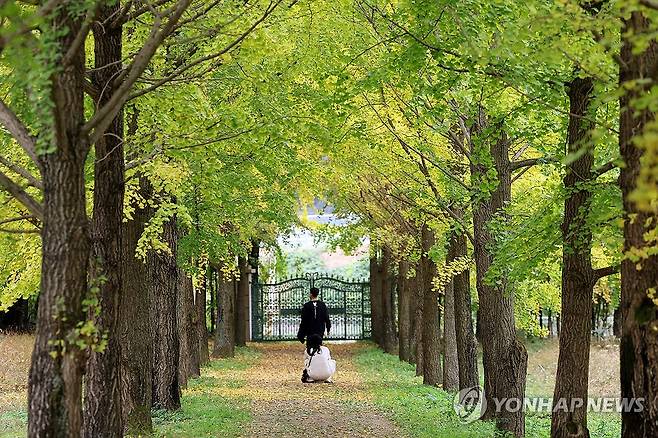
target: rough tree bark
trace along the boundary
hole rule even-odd
[[[147,257],[147,274],[149,290],[151,301],[151,324],[153,328],[152,337],[153,352],[152,361],[152,403],[154,408],[159,409],[175,410],[180,408],[180,387],[178,381],[179,357],[179,343],[177,317],[178,271],[176,263],[177,233],[176,218],[173,217],[163,225],[162,239],[169,247],[171,254],[151,251]]]
[[[382,291],[382,278],[380,272],[380,268],[376,253],[370,257],[370,291],[371,313],[371,337],[374,342],[381,347],[383,344],[383,305],[381,289]]]
[[[71,344],[64,353],[61,346],[54,346],[53,342],[65,342],[66,337],[74,336],[76,323],[85,319],[82,310],[82,300],[87,291],[87,271],[90,249],[85,205],[83,166],[75,159],[76,151],[61,151],[54,153],[58,155],[70,155],[68,159],[49,157],[44,159],[44,199],[44,220],[42,232],[43,252],[41,287],[35,345],[29,380],[29,437],[80,437],[82,420],[81,397],[83,354]]]
[[[513,413],[503,409],[496,413],[494,399],[514,398],[522,401],[524,397],[527,365],[527,352],[523,344],[516,338],[513,299],[513,292],[503,277],[498,284],[489,284],[484,277],[494,261],[491,250],[494,240],[489,228],[491,221],[498,215],[502,214],[502,210],[511,199],[511,165],[508,154],[509,141],[504,132],[497,140],[482,143],[471,142],[471,158],[486,155],[491,156],[497,175],[497,187],[489,193],[473,195],[474,252],[476,265],[476,282],[479,298],[479,331],[483,348],[484,379],[487,407],[484,418],[496,418],[497,429],[510,431],[516,436],[523,436],[525,431],[525,416],[522,408]],[[473,159],[471,163],[471,175],[473,187],[478,187],[487,177],[488,166],[483,162]],[[482,129],[485,125],[484,115],[480,114],[477,129]]]
[[[206,311],[207,301],[205,276],[197,289],[192,288],[195,296],[196,319],[197,347],[200,365],[202,366],[209,363],[208,330],[206,319]]]
[[[192,282],[189,283],[193,299],[191,308],[193,315],[191,328],[195,335],[194,343],[195,347],[194,358],[198,360],[199,366],[204,366],[209,362],[208,339],[208,331],[206,315],[207,302],[206,289],[206,274],[201,275],[198,287],[194,287]],[[199,214],[202,197],[199,185],[195,184],[193,188],[195,209],[194,207],[194,222],[197,233],[200,233],[200,221]],[[214,310],[212,306],[213,299],[211,290],[210,324],[212,330],[214,326]],[[186,288],[189,285],[185,284]],[[191,370],[196,372],[196,369]],[[192,348],[190,343],[190,349]]]
[[[217,269],[213,274],[217,282],[218,309],[217,310],[217,327],[215,337],[213,352],[213,357],[234,357],[235,337],[234,292],[236,287],[234,278],[227,278],[221,271],[221,269]]]
[[[417,274],[414,282],[415,286],[415,307],[413,327],[414,347],[416,370],[416,376],[422,376],[424,367],[424,353],[423,336],[424,300],[425,294],[423,266],[422,262],[419,262],[416,268],[416,272]]]
[[[421,258],[423,306],[422,310],[423,380],[423,384],[433,386],[441,384],[442,375],[441,364],[441,351],[440,314],[438,300],[438,292],[433,290],[432,281],[436,274],[436,267],[434,262],[430,258],[428,253],[434,244],[435,239],[433,233],[427,225],[423,225],[421,234],[422,250]]]
[[[382,287],[381,291],[382,295],[383,325],[383,348],[386,353],[398,355],[398,341],[396,331],[396,318],[393,297],[392,277],[389,270],[391,263],[391,251],[389,247],[385,246],[382,251],[381,269]]]
[[[412,299],[410,295],[411,290],[409,287],[409,283],[406,277],[408,273],[409,265],[408,261],[403,260],[398,263],[398,272],[396,277],[397,285],[398,302],[399,338],[399,358],[404,361],[411,362],[411,312],[410,308]]]
[[[123,294],[120,306],[119,324],[121,396],[125,435],[148,435],[152,430],[151,408],[152,404],[152,327],[150,323],[150,296],[148,289],[146,264],[136,257],[137,244],[150,217],[150,211],[135,204],[132,219],[123,224],[123,274],[122,278]],[[143,176],[139,178],[138,194],[143,199],[149,199],[151,190],[148,181]]]
[[[409,315],[408,318],[410,322],[409,325],[409,363],[416,364],[417,345],[416,334],[416,312],[418,305],[418,266],[415,265],[409,269],[413,269],[414,276],[406,280],[406,286],[408,293],[410,304],[408,310]]]
[[[83,437],[121,437],[123,433],[120,380],[120,346],[117,334],[120,302],[122,295],[122,232],[124,189],[124,147],[123,110],[120,110],[95,146],[92,234],[92,277],[104,277],[104,281],[98,283],[100,312],[94,319],[96,326],[108,335],[107,344],[102,352],[91,351],[87,364],[84,405]],[[101,25],[103,21],[118,13],[121,6],[117,3],[101,5],[97,19],[92,26],[94,37],[94,59],[96,68],[91,75],[91,82],[97,90],[104,90],[95,104],[100,107],[106,104],[114,94],[117,84],[114,80],[122,68],[122,26]]]
[[[212,276],[213,275],[208,268],[204,276],[205,286],[208,293],[209,299],[210,323],[210,327],[209,338],[212,337],[214,338],[217,322],[217,285],[213,283],[215,281]]]
[[[455,317],[454,310],[454,286],[452,281],[445,286],[444,315],[443,321],[444,335],[443,348],[444,352],[443,359],[443,389],[449,391],[455,391],[459,386],[459,376],[458,353],[456,337]]]
[[[235,327],[236,343],[237,346],[245,346],[249,335],[249,277],[250,268],[247,259],[243,257],[238,257],[238,264],[239,278],[237,290],[237,295],[235,303],[235,307],[236,323]]]
[[[84,354],[70,340],[78,337],[75,333],[78,322],[84,320],[82,302],[88,290],[87,285],[88,264],[90,254],[89,227],[86,211],[86,195],[84,175],[84,164],[90,147],[81,132],[84,119],[84,51],[82,47],[70,53],[69,62],[63,64],[51,77],[56,150],[39,158],[43,185],[42,256],[41,286],[35,344],[32,356],[28,387],[28,436],[33,437],[80,437],[82,421],[81,397]],[[75,38],[81,27],[83,18],[73,13],[65,5],[58,9],[52,23],[56,29],[69,29],[59,36],[53,46],[61,58],[75,45]]]
[[[622,412],[622,438],[658,437],[658,336],[658,313],[655,299],[649,297],[648,290],[658,285],[658,255],[654,254],[640,260],[624,259],[621,266],[621,300],[622,318],[621,341],[621,397],[626,398],[641,397],[645,399],[644,408],[641,412]],[[622,193],[625,216],[624,225],[624,252],[635,248],[641,250],[655,246],[655,241],[647,242],[644,237],[658,222],[655,212],[640,211],[631,198],[637,186],[643,152],[634,141],[634,136],[642,134],[648,124],[655,121],[655,114],[646,109],[636,110],[633,106],[633,100],[646,94],[651,87],[655,86],[658,67],[658,45],[653,37],[640,53],[634,51],[633,39],[638,35],[651,34],[656,25],[639,12],[634,12],[622,22],[622,41],[620,69],[620,85],[633,81],[640,81],[633,89],[625,92],[620,99],[620,152],[625,164],[622,168],[619,182]]]
[[[475,337],[472,318],[470,283],[470,270],[465,271],[453,277],[454,309],[455,328],[458,358],[459,378],[459,390],[479,386],[477,352],[477,341]],[[448,255],[450,261],[458,258],[467,256],[467,237],[463,234],[451,233],[449,242]]]
[[[592,168],[594,161],[591,139],[593,124],[588,116],[593,90],[593,79],[589,78],[574,78],[569,85],[570,112],[567,136],[567,153],[579,157],[567,165],[564,186],[567,193],[564,209],[564,219],[562,225],[563,247],[562,274],[562,315],[563,333],[559,340],[559,356],[553,400],[556,408],[552,414],[551,434],[552,438],[589,437],[587,425],[587,406],[574,405],[574,409],[559,409],[561,400],[565,400],[570,408],[574,399],[587,400],[588,392],[589,361],[592,324],[592,308],[593,288],[596,280],[591,257],[592,233],[587,223],[591,207],[591,194],[589,186],[593,182]]]
[[[194,297],[194,291],[192,285],[192,279],[179,267],[178,272],[177,314],[178,322],[179,352],[179,384],[182,388],[186,388],[189,377],[198,377],[200,374],[200,353],[198,347],[198,333],[196,321]]]

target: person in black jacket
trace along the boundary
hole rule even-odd
[[[318,300],[319,288],[312,287],[310,291],[310,301],[304,304],[301,313],[301,321],[297,337],[300,342],[304,343],[306,338],[314,334],[324,337],[326,332],[328,335],[331,327],[328,309],[324,302]]]

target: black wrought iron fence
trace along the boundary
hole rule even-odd
[[[257,283],[252,285],[252,338],[257,341],[274,340],[294,340],[299,326],[302,306],[308,300],[311,286],[320,289],[320,299],[326,303],[330,314],[332,329],[327,339],[340,340],[352,340],[369,339],[371,335],[370,304],[370,286],[368,281],[348,280],[318,273],[314,273],[273,283]]]

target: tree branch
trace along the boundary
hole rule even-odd
[[[0,172],[0,186],[4,188],[7,192],[25,206],[29,212],[39,220],[43,220],[43,209],[40,203],[38,202],[23,189],[8,177],[4,173]]]
[[[127,22],[137,18],[142,15],[150,11],[157,7],[165,4],[173,0],[157,0],[152,4],[148,4],[137,9],[131,13],[128,13],[133,2],[134,1],[128,1],[124,7],[114,21],[109,25],[112,27],[119,27]]]
[[[595,282],[602,278],[618,273],[620,270],[620,266],[618,265],[613,265],[615,266],[610,266],[602,268],[596,269],[594,271],[594,282]]]
[[[25,215],[23,216],[18,217],[2,220],[0,220],[0,225],[3,225],[9,223],[25,220],[35,219],[35,217],[31,215]]]
[[[412,146],[403,139],[400,136],[395,129],[390,118],[386,121],[368,98],[364,95],[365,100],[367,101],[370,107],[383,125],[399,143],[403,148],[407,148],[438,169],[445,175],[457,183],[465,189],[469,191],[469,187],[465,184],[457,177],[426,155]]]
[[[534,166],[534,165],[546,163],[551,161],[555,161],[555,157],[540,157],[536,158],[532,158],[518,161],[511,162],[511,171],[517,170],[521,168]]]
[[[5,103],[1,98],[0,101],[0,124],[2,124],[18,143],[41,171],[41,167],[36,150],[35,138],[29,133],[27,129],[10,108]]]
[[[609,171],[618,167],[616,163],[616,160],[612,160],[595,170],[594,169],[593,174],[594,178],[597,178],[601,176]]]
[[[416,42],[427,49],[438,53],[451,55],[457,58],[461,59],[461,54],[451,50],[434,46],[428,43],[423,39],[419,37],[397,22],[389,17],[389,15],[378,7],[374,5],[364,2],[371,10],[371,12],[375,12],[380,15],[383,19]],[[468,73],[471,71],[465,68],[455,67],[437,61],[437,65],[442,69],[459,73]]]
[[[31,215],[25,215],[17,217],[3,220],[0,220],[0,225],[3,225],[16,222],[23,221],[28,221],[34,225],[36,229],[12,229],[8,228],[0,227],[0,232],[13,233],[17,234],[30,233],[39,233],[40,231],[39,227],[36,224],[36,218]]]
[[[85,79],[83,84],[85,93],[95,102],[97,102],[100,96],[100,90],[92,84],[89,80]]]
[[[511,183],[513,183],[526,173],[531,167],[525,167],[517,174],[512,178]]]
[[[160,153],[163,152],[161,148],[156,147],[147,155],[138,160],[134,160],[126,163],[125,168],[126,171],[142,165],[147,163],[153,159]]]
[[[37,229],[33,230],[21,229],[12,229],[0,228],[0,232],[15,234],[39,234],[41,231]]]
[[[84,45],[91,28],[91,24],[99,8],[101,3],[97,2],[88,10],[84,21],[74,40],[69,47],[68,51],[61,60],[61,64],[65,66],[71,63],[71,62],[77,54],[80,48]]]
[[[148,38],[133,60],[122,77],[121,85],[117,87],[112,96],[105,105],[98,109],[93,116],[82,128],[82,132],[90,135],[90,144],[96,143],[102,136],[107,128],[123,105],[128,99],[130,90],[149,64],[152,58],[164,40],[173,30],[177,22],[193,0],[179,0],[172,10],[171,15],[163,27],[161,16],[156,16]]]
[[[132,100],[148,93],[175,79],[188,70],[196,66],[219,57],[225,54],[239,44],[253,32],[259,24],[260,24],[270,15],[283,0],[278,0],[277,2],[267,8],[261,17],[252,24],[249,28],[221,50],[217,52],[204,56],[184,65],[180,66],[168,75],[158,80],[151,85],[143,89],[136,91],[129,96],[127,100]]]
[[[525,143],[524,145],[519,148],[519,149],[514,155],[512,159],[512,161],[515,161],[519,159],[525,150],[526,150],[530,147],[530,143]]]
[[[452,130],[448,130],[447,136],[454,148],[459,152],[466,157],[469,162],[472,162],[470,154],[467,150],[463,147],[461,139]]]
[[[40,180],[35,177],[26,169],[22,167],[11,162],[4,157],[0,155],[0,163],[9,169],[13,171],[27,180],[29,185],[36,188],[42,190],[43,186]]]

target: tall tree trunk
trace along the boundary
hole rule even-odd
[[[459,390],[479,386],[477,351],[477,342],[475,338],[472,317],[470,283],[470,273],[468,269],[453,277],[455,335],[457,346],[459,377]],[[467,240],[464,234],[458,235],[451,232],[449,243],[448,256],[450,261],[467,256]]]
[[[208,331],[206,320],[206,310],[207,302],[205,276],[198,288],[192,290],[196,297],[195,301],[196,313],[197,348],[200,364],[201,366],[208,364],[209,360]]]
[[[77,324],[85,319],[82,302],[87,292],[87,279],[90,248],[84,173],[84,166],[89,147],[79,130],[84,120],[84,52],[82,47],[73,52],[69,63],[60,67],[51,77],[56,150],[40,157],[43,192],[41,291],[39,299],[38,319],[28,385],[28,436],[33,437],[80,437],[82,422],[81,396],[84,355],[73,342],[80,336],[76,334]],[[83,18],[69,10],[70,6],[64,5],[56,10],[53,24],[56,29],[66,29],[53,45],[62,58],[74,44],[74,40],[81,27]]]
[[[99,289],[98,296],[100,311],[94,318],[97,328],[108,334],[107,345],[102,352],[91,351],[87,364],[87,375],[85,379],[84,417],[83,436],[91,438],[101,436],[108,438],[123,436],[120,378],[120,345],[117,335],[120,301],[122,297],[122,232],[124,189],[124,147],[123,111],[121,109],[95,147],[92,235],[92,276],[105,279],[97,285]],[[106,104],[114,94],[115,80],[122,68],[122,27],[100,24],[119,12],[119,2],[100,6],[98,20],[93,24],[95,69],[90,78],[96,89],[103,90],[96,105],[100,107]]]
[[[152,431],[151,409],[152,405],[152,327],[150,321],[151,298],[149,293],[146,263],[135,256],[138,242],[150,217],[150,209],[146,209],[138,204],[134,206],[133,219],[123,224],[123,273],[122,277],[123,295],[120,305],[119,330],[120,340],[120,370],[124,429],[126,435],[146,435]],[[146,201],[151,195],[150,185],[144,176],[140,176],[138,195]]]
[[[376,254],[371,256],[370,261],[370,281],[371,315],[371,325],[372,339],[377,345],[382,346],[383,342],[383,313],[382,288],[382,278],[380,274],[380,269]]]
[[[179,283],[178,287],[177,300],[178,335],[179,339],[179,385],[183,388],[187,388],[187,382],[190,377],[198,377],[200,374],[200,353],[198,347],[198,333],[196,321],[193,284],[192,286],[192,280],[182,269],[178,268],[178,279]]]
[[[206,272],[204,274],[204,278],[205,286],[209,296],[210,300],[209,306],[210,308],[210,335],[213,337],[216,331],[217,321],[217,286],[214,282],[214,280],[210,271],[210,268],[206,268]]]
[[[163,224],[162,240],[169,246],[171,254],[151,251],[148,256],[148,282],[151,301],[151,321],[153,329],[152,384],[152,402],[155,409],[175,410],[180,408],[180,387],[178,381],[179,357],[179,343],[177,317],[178,271],[176,263],[177,233],[176,217]]]
[[[438,293],[433,290],[433,279],[436,274],[436,267],[434,261],[431,260],[428,253],[434,244],[434,235],[427,225],[424,225],[422,229],[422,254],[421,259],[423,300],[422,319],[423,371],[423,382],[425,385],[436,386],[441,384],[442,375],[441,364],[441,351],[440,316],[438,298]]]
[[[618,307],[614,310],[613,315],[613,335],[618,338],[621,338],[621,327],[622,323],[621,321],[622,317],[621,313],[621,309],[622,308]]]
[[[61,157],[50,156],[44,160],[44,219],[42,233],[43,258],[37,329],[29,380],[29,437],[79,437],[82,421],[81,394],[83,355],[74,345],[68,345],[67,352],[60,346],[56,346],[56,342],[67,343],[66,339],[75,338],[76,322],[83,321],[82,300],[87,292],[87,271],[89,256],[88,224],[85,209],[84,178],[81,163]],[[56,155],[65,155],[58,151]]]
[[[443,376],[443,389],[447,391],[455,391],[459,386],[459,375],[458,354],[456,336],[455,318],[454,309],[454,286],[452,280],[445,288],[444,315],[444,327],[443,345],[444,349]]]
[[[235,311],[236,317],[236,346],[245,346],[249,335],[249,275],[250,269],[247,259],[243,257],[238,257],[238,263],[239,279],[237,287],[236,307]]]
[[[553,337],[553,323],[552,310],[550,309],[548,309],[548,316],[547,314],[548,320],[547,328],[548,330],[548,337],[551,338]]]
[[[390,354],[398,354],[398,342],[396,333],[395,312],[393,297],[393,290],[392,277],[389,270],[391,262],[391,251],[389,247],[385,246],[382,251],[381,271],[382,283],[382,307],[383,313],[382,317],[383,321],[383,347],[384,351]]]
[[[421,260],[416,267],[415,292],[415,308],[413,328],[413,334],[415,341],[414,346],[416,369],[416,376],[422,376],[424,367],[424,354],[423,331],[424,311],[425,285],[423,268],[423,264]]]
[[[627,438],[658,436],[658,329],[658,311],[655,298],[649,297],[649,290],[658,286],[658,254],[643,256],[640,260],[625,257],[621,266],[621,306],[622,310],[621,351],[621,398],[645,398],[644,409],[640,412],[622,412],[622,437]],[[655,87],[658,64],[658,45],[652,35],[655,25],[639,12],[634,12],[623,20],[620,71],[620,83],[622,87],[629,82],[636,82],[633,89],[626,91],[620,99],[620,152],[625,164],[622,168],[619,182],[622,193],[625,216],[624,225],[624,253],[634,249],[640,253],[655,246],[655,241],[646,242],[645,236],[658,225],[657,212],[641,211],[631,198],[636,189],[641,168],[643,151],[635,142],[634,136],[641,135],[649,123],[655,122],[655,114],[648,109],[637,110],[632,102],[641,96],[645,96],[651,87]],[[634,50],[634,38],[652,36],[647,46],[639,53]]]
[[[567,153],[578,157],[567,165],[564,184],[567,195],[562,226],[563,246],[562,279],[562,312],[563,334],[559,340],[559,353],[554,398],[556,405],[552,415],[551,434],[552,438],[589,437],[587,426],[587,406],[579,406],[574,403],[574,409],[559,409],[559,403],[565,400],[568,406],[572,407],[572,400],[587,400],[591,333],[592,329],[592,305],[594,278],[591,256],[592,234],[588,224],[588,219],[591,208],[591,193],[589,187],[593,181],[592,169],[594,158],[592,153],[591,136],[593,124],[588,117],[593,89],[593,78],[576,78],[569,85],[570,113],[567,140]]]
[[[416,335],[416,313],[418,306],[418,279],[420,276],[418,272],[419,268],[417,264],[413,266],[414,277],[409,278],[406,282],[406,287],[408,290],[408,294],[410,303],[409,308],[409,314],[408,318],[410,322],[409,333],[410,338],[409,341],[409,362],[416,365],[417,344]]]
[[[213,351],[213,357],[233,357],[235,344],[235,320],[234,309],[235,305],[234,300],[235,280],[224,275],[220,268],[212,272],[217,284],[217,300],[218,304],[217,315],[217,326]]]
[[[408,260],[401,260],[398,265],[397,282],[399,330],[399,359],[411,363],[411,311],[411,300],[409,284],[407,277],[409,266]]]
[[[196,287],[191,281],[189,285],[192,289],[193,303],[192,311],[194,315],[193,322],[193,329],[196,334],[194,358],[198,358],[199,366],[204,366],[209,362],[208,339],[208,331],[206,313],[207,305],[206,282],[206,274],[200,276],[199,283]],[[198,184],[194,184],[194,200],[195,206],[194,211],[196,232],[200,235],[200,222],[199,213],[202,196]],[[213,329],[214,323],[214,309],[212,306],[212,292],[211,295],[211,310],[210,314],[211,330]],[[198,266],[200,268],[206,268],[205,263],[201,262]]]
[[[471,157],[488,155],[493,159],[498,181],[496,189],[491,192],[473,198],[474,249],[476,265],[476,283],[479,296],[479,330],[483,347],[484,380],[487,403],[485,418],[495,418],[497,428],[511,432],[516,436],[523,436],[525,431],[525,416],[522,408],[513,413],[505,409],[496,412],[494,399],[512,398],[523,400],[525,389],[527,362],[527,353],[525,347],[516,337],[513,298],[513,292],[504,277],[496,284],[489,284],[484,277],[494,261],[491,249],[494,244],[494,238],[490,231],[490,224],[496,215],[504,214],[502,210],[511,199],[511,166],[508,154],[509,141],[503,133],[498,140],[488,142],[490,146],[489,150],[481,150],[488,143],[472,142]],[[474,187],[487,180],[488,165],[474,160],[471,164],[471,176]],[[480,115],[478,130],[484,128],[484,116]]]

